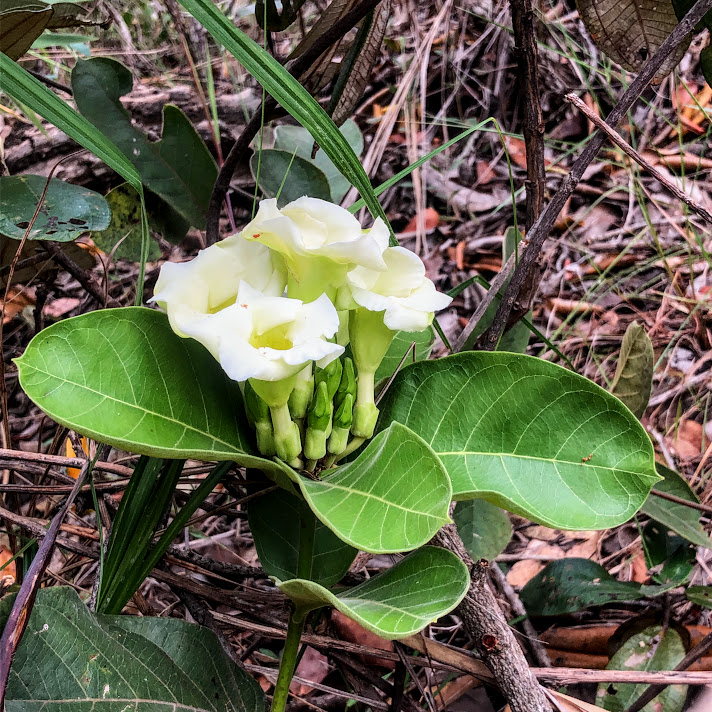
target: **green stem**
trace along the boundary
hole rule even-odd
[[[286,639],[272,701],[271,712],[284,712],[289,695],[289,688],[298,661],[301,636],[303,632],[308,611],[297,606],[291,614],[288,625]],[[314,517],[308,515],[300,519],[300,530],[299,549],[297,567],[297,576],[304,579],[311,580],[314,545],[314,538],[316,521]]]
[[[295,609],[290,616],[286,639],[272,701],[271,712],[284,712],[288,700],[290,684],[296,667],[301,638],[305,626],[306,614],[305,610]]]

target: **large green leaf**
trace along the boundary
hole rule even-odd
[[[484,559],[492,560],[502,553],[507,546],[512,536],[512,525],[508,515],[500,508],[485,500],[479,499],[458,502],[453,514],[453,518],[456,524],[458,533],[467,551],[474,560]]]
[[[435,361],[425,361],[408,366],[398,376],[382,402],[379,428],[395,420],[408,426],[426,440],[441,459],[451,477],[455,499],[482,498],[511,511],[549,526],[566,529],[608,528],[626,521],[640,508],[656,479],[653,448],[645,430],[622,403],[592,382],[554,364],[519,354],[477,352],[454,355]]]
[[[656,462],[656,470],[665,479],[657,483],[641,508],[641,512],[656,520],[697,546],[712,548],[712,540],[699,522],[700,517],[698,510],[681,504],[660,498],[654,494],[655,490],[674,495],[694,503],[699,503],[698,499],[683,477],[672,470]]]
[[[301,498],[284,490],[280,489],[262,495],[250,501],[248,508],[248,520],[261,565],[269,575],[282,580],[298,578],[299,545],[302,527],[313,527],[313,550],[310,580],[327,587],[337,583],[348,570],[358,552],[340,539],[327,527],[317,520]]]
[[[539,616],[552,616],[576,612],[591,607],[619,601],[634,601],[650,596],[656,596],[675,587],[677,583],[661,586],[650,585],[645,587],[633,582],[622,582],[610,575],[604,567],[590,560],[581,558],[568,558],[552,562],[526,584],[520,593],[520,597],[530,615]]]
[[[28,712],[41,709],[53,712],[106,712],[164,710],[174,712],[264,712],[264,698],[257,683],[244,671],[231,661],[212,632],[207,629],[172,618],[116,616],[91,613],[73,589],[55,587],[39,591],[27,628],[13,660],[5,701],[7,712]],[[14,599],[7,597],[0,602],[0,628],[4,624]]]
[[[605,669],[612,670],[639,671],[672,671],[685,656],[685,647],[681,637],[674,627],[656,625],[647,628],[630,636],[611,659]],[[599,684],[596,697],[597,705],[611,712],[624,712],[647,688],[647,684],[623,684],[614,682]],[[687,695],[687,686],[672,685],[667,687],[652,701],[642,708],[642,712],[681,712],[684,708]]]
[[[345,137],[325,111],[301,84],[275,58],[238,28],[224,15],[212,0],[179,0],[180,4],[219,42],[224,45],[273,98],[315,137],[318,143],[340,172],[360,193],[374,217],[380,216],[388,225],[387,218],[375,194],[364,168]]]
[[[77,62],[72,73],[72,86],[79,111],[117,146],[124,155],[135,167],[145,185],[162,198],[197,228],[203,227],[213,185],[217,175],[217,167],[205,144],[181,110],[171,105],[164,106],[162,139],[151,143],[144,133],[133,125],[129,114],[120,101],[121,97],[131,91],[133,80],[131,73],[124,65],[110,58],[98,57]]]
[[[104,198],[94,191],[56,179],[51,179],[37,218],[28,236],[30,240],[48,240],[63,242],[74,240],[82,233],[91,230],[104,230],[109,224],[111,217],[109,206]],[[39,203],[47,181],[47,177],[36,175],[0,176],[0,233],[16,239],[22,239]]]
[[[394,422],[389,428],[377,435],[357,458],[321,480],[299,478],[299,485],[309,506],[319,519],[344,541],[359,549],[374,553],[390,553],[411,550],[425,543],[449,520],[448,509],[451,497],[451,488],[448,476],[440,461],[426,442],[410,429]]]
[[[57,323],[41,332],[31,341],[22,357],[16,360],[23,389],[36,404],[56,421],[94,439],[134,453],[174,459],[234,460],[242,465],[259,468],[274,477],[283,472],[278,464],[255,456],[238,385],[227,377],[212,356],[196,341],[176,337],[163,313],[140,307],[96,311]]]
[[[278,584],[282,591],[292,599],[298,607],[308,610],[331,605],[369,630],[386,639],[399,639],[415,633],[451,610],[463,599],[469,587],[469,573],[467,568],[457,556],[444,549],[428,546],[415,551],[391,568],[354,588],[338,593],[333,593],[313,582],[301,579],[295,579]]]

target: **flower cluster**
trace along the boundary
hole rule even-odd
[[[279,209],[275,200],[263,200],[254,219],[240,232],[204,250],[187,263],[166,263],[161,269],[153,298],[167,313],[172,328],[178,335],[199,341],[218,360],[228,377],[242,383],[248,416],[255,427],[259,450],[266,456],[275,455],[295,467],[303,466],[302,456],[312,465],[323,457],[335,458],[373,435],[378,412],[374,402],[375,375],[396,331],[421,331],[431,324],[434,312],[447,307],[451,299],[434,288],[419,257],[402,247],[388,247],[389,231],[379,218],[368,231],[347,210],[325,201],[303,197]]]

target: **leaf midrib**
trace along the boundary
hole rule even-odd
[[[573,465],[584,468],[607,470],[613,472],[632,475],[639,477],[652,477],[652,475],[648,475],[637,472],[605,465],[601,465],[585,463],[561,459],[528,456],[504,452],[500,453],[494,452],[462,451],[439,451],[433,448],[438,456],[454,456],[477,455],[488,456],[500,458],[513,458],[517,459],[539,461],[555,464],[566,464]]]
[[[14,699],[18,701],[29,703],[53,704],[73,704],[90,702],[95,704],[100,703],[112,704],[113,703],[137,703],[153,705],[160,705],[164,707],[168,705],[172,706],[174,710],[184,710],[187,712],[214,712],[214,708],[198,707],[170,701],[138,698],[122,698],[112,697],[100,698],[85,697],[81,698],[61,699],[28,698],[23,700]]]
[[[136,409],[148,415],[154,416],[168,422],[174,423],[200,435],[209,437],[216,443],[228,447],[230,451],[245,452],[242,450],[236,450],[235,444],[223,440],[213,435],[209,431],[204,431],[174,418],[169,417],[148,409],[140,405],[127,402],[110,395],[98,391],[87,386],[56,375],[29,364],[22,364],[24,368],[31,369],[38,373],[60,382],[75,386],[86,391],[93,393],[103,398],[128,407]]]

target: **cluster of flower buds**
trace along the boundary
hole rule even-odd
[[[171,326],[179,336],[198,340],[218,361],[228,376],[242,384],[245,408],[255,431],[258,450],[267,457],[275,456],[294,467],[312,469],[318,461],[331,462],[373,435],[378,414],[374,399],[375,374],[397,331],[421,331],[431,324],[434,312],[448,306],[450,298],[436,290],[419,257],[402,247],[388,247],[388,228],[379,218],[368,231],[347,210],[322,200],[303,197],[279,209],[275,200],[263,200],[254,219],[241,232],[203,250],[191,262],[163,264],[152,299],[166,310]]]

